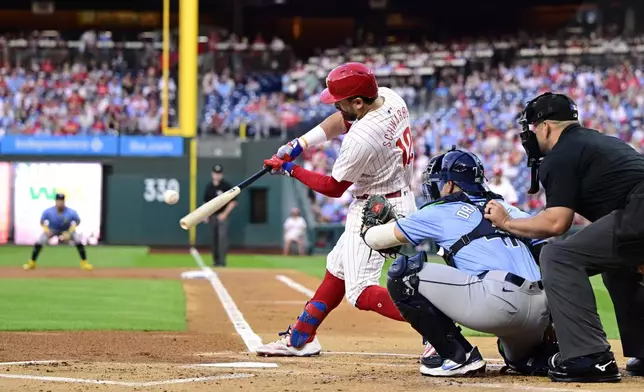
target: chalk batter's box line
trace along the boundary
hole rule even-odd
[[[39,376],[16,374],[0,374],[0,379],[14,379],[38,381],[85,384],[112,385],[134,387],[144,387],[177,384],[222,380],[239,379],[252,377],[256,375],[245,373],[234,373],[225,375],[203,377],[180,379],[175,379],[145,382],[132,382],[105,380],[62,377],[44,376]]]

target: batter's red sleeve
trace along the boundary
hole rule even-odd
[[[339,182],[331,176],[326,175],[310,171],[299,166],[295,165],[292,171],[292,176],[311,189],[328,197],[339,198],[353,183],[346,181]]]

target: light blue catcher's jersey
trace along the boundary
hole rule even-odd
[[[474,205],[459,201],[427,205],[410,216],[397,220],[397,226],[411,244],[416,245],[429,238],[447,251],[454,243],[477,227],[482,217],[480,210]],[[477,275],[490,270],[499,270],[513,273],[530,281],[536,281],[541,279],[540,271],[526,244],[515,239],[498,237],[488,238],[483,237],[475,240],[462,248],[454,257],[455,267],[472,275]],[[524,218],[530,215],[503,201],[498,200],[507,210],[512,218]],[[487,200],[469,197],[471,201],[483,205]]]

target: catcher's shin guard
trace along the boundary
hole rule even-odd
[[[291,334],[291,345],[294,347],[299,348],[314,338],[317,329],[327,315],[327,306],[324,302],[312,300],[306,304],[302,313],[298,318],[296,322],[292,327]]]
[[[417,273],[422,270],[426,257],[425,251],[420,253],[410,258],[406,256],[399,256],[391,266],[388,272],[387,288],[394,303],[404,318],[413,328],[433,345],[438,355],[445,359],[449,359],[457,363],[463,363],[466,359],[466,355],[474,348],[462,335],[458,326],[427,299],[418,292],[419,279]]]

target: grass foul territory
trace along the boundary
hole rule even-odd
[[[119,279],[0,279],[0,298],[9,300],[0,300],[0,330],[16,331],[21,330],[129,330],[152,331],[186,331],[186,321],[185,298],[180,281]]]

